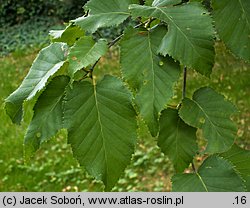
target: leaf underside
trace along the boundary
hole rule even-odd
[[[78,159],[79,163],[84,166],[89,173],[97,179],[103,181],[107,190],[111,190],[124,170],[131,160],[131,156],[134,151],[134,147],[136,142],[136,128],[137,130],[136,114],[131,103],[132,101],[132,97],[130,93],[123,85],[122,81],[116,78],[109,76],[105,76],[103,80],[94,85],[86,81],[73,83],[73,89],[68,88],[66,97],[64,125],[68,130],[68,142],[71,144],[74,156]]]
[[[5,101],[6,102],[5,106],[7,113],[10,117],[14,123],[20,124],[22,119],[23,111],[23,103],[26,99],[29,100],[33,98],[37,93],[44,88],[49,78],[55,74],[64,64],[67,52],[67,45],[63,43],[54,43],[49,46],[41,50],[37,57],[34,61],[32,66],[28,74],[23,81],[19,88],[8,97]]]
[[[147,18],[152,17],[157,18],[167,23],[169,27],[160,45],[158,52],[164,55],[169,55],[180,62],[183,65],[196,70],[202,74],[208,76],[211,74],[214,63],[214,59],[215,55],[213,39],[214,33],[212,22],[212,19],[207,12],[200,3],[190,3],[172,7],[155,7],[136,5],[130,5],[130,11],[134,17],[142,16]]]
[[[215,25],[220,37],[224,41],[227,46],[234,54],[243,59],[250,62],[250,0],[213,0],[212,2],[213,12],[213,16],[215,21]]]
[[[85,31],[87,31],[93,33],[97,31],[97,29],[104,27],[108,27],[118,25],[127,19],[130,15],[128,10],[128,6],[132,3],[133,3],[133,0],[107,0],[103,1],[97,0],[90,0],[85,6],[85,10],[89,10],[89,15],[86,17],[84,16],[72,21],[79,26]]]
[[[235,124],[230,118],[231,115],[237,111],[234,105],[228,101],[225,101],[223,96],[217,93],[213,89],[205,87],[196,91],[193,96],[193,100],[186,98],[184,99],[179,113],[181,118],[188,124],[194,127],[199,128],[203,130],[203,134],[208,143],[206,150],[206,152],[211,153],[217,153],[227,151],[233,145],[235,138],[237,129]]]
[[[235,171],[232,165],[226,160],[217,156],[211,156],[205,160],[199,169],[197,173],[191,174],[179,174],[175,175],[172,179],[173,187],[173,192],[242,192],[246,191],[245,188],[244,183],[239,175]]]
[[[163,153],[167,155],[172,161],[175,168],[176,172],[183,172],[185,168],[187,168],[192,161],[198,149],[196,142],[196,128],[191,127],[184,123],[181,119],[178,114],[178,110],[170,109],[170,108],[165,110],[161,113],[160,122],[160,131],[158,139],[158,145]]]
[[[69,78],[65,76],[58,76],[52,80],[50,84],[46,87],[45,91],[40,95],[34,108],[34,114],[25,136],[26,156],[31,154],[38,149],[43,142],[47,140],[56,135],[59,130],[63,128],[63,121],[62,123],[63,115],[63,100],[65,93],[65,89],[69,82]]]
[[[173,95],[173,87],[180,75],[180,70],[179,63],[174,61],[172,58],[159,56],[157,53],[157,48],[162,38],[166,32],[166,27],[159,27],[152,31],[148,31],[141,29],[128,29],[121,43],[121,64],[122,74],[132,90],[136,92],[135,101],[141,115],[147,124],[152,135],[157,136],[159,129],[159,114],[163,109]]]

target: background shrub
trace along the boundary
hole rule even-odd
[[[63,23],[82,15],[84,11],[83,8],[84,4],[89,0],[1,0],[0,7],[0,57],[7,55],[12,52],[20,51],[24,51],[31,47],[41,47],[45,44],[49,43],[49,39],[48,34],[51,29],[60,29],[64,28]]]
[[[83,11],[82,7],[88,0],[1,0],[0,9],[0,25],[4,26],[9,25],[11,26],[15,24],[19,24],[38,16],[45,16],[56,17],[61,20],[67,21],[78,16],[82,15]]]
[[[83,7],[88,0],[2,0],[3,3],[0,4],[0,25],[2,25],[0,28],[0,57],[5,56],[12,52],[23,52],[30,48],[38,48],[42,47],[46,44],[49,44],[49,38],[48,34],[50,30],[61,29],[65,28],[63,23],[75,18],[83,15],[84,12]],[[104,28],[100,28],[95,35],[99,38],[99,36],[106,38],[110,41],[122,33],[122,32],[127,25],[133,25],[137,24],[129,19],[118,27]]]
[[[32,48],[39,48],[44,46],[44,45],[49,43],[48,31],[52,29],[61,29],[65,27],[61,24],[59,24],[57,18],[47,17],[35,17],[32,19],[28,20],[21,24],[17,24],[9,27],[4,28],[0,28],[0,57],[5,56],[12,52],[24,52]]]

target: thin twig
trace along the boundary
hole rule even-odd
[[[194,173],[197,173],[194,163],[192,161],[192,168]]]
[[[102,35],[101,34],[97,29],[96,33],[101,39],[102,37]]]
[[[96,66],[100,60],[102,58],[99,58],[90,69],[88,75],[87,73],[87,77],[86,74],[83,79],[84,79],[88,77],[90,77],[92,80],[93,76],[92,75],[94,70]],[[116,44],[124,35],[124,33],[120,35],[110,42],[109,41],[108,47],[110,48]],[[140,27],[141,26],[146,24],[153,21],[151,20],[153,19],[148,19],[150,20],[147,20],[138,24],[139,25],[134,26],[135,29]]]
[[[87,11],[84,15],[84,17],[87,17],[89,14],[89,10],[87,10]]]
[[[169,108],[176,109],[177,107],[177,105],[173,105],[169,104],[166,106]]]
[[[117,37],[109,43],[109,48],[116,44],[124,35],[124,33],[122,34],[121,35]],[[138,24],[139,25],[134,26],[134,29],[136,29],[143,25],[150,23],[154,20],[150,19],[148,20],[147,20]]]
[[[79,81],[81,81],[89,77],[89,72],[85,74]]]
[[[102,58],[99,58],[90,69],[90,78],[92,78],[92,74],[94,70],[94,69],[100,60]]]
[[[150,18],[147,23],[145,23],[146,28],[150,28],[151,27],[151,23],[155,20],[157,19],[155,18]]]
[[[110,48],[118,42],[124,35],[125,34],[121,34],[121,35],[117,37],[108,44],[109,49]]]
[[[114,45],[122,38],[124,34],[122,34],[113,40],[108,44],[108,48],[110,48]],[[101,58],[99,58],[93,65],[90,69],[90,76],[88,77],[92,78],[92,74],[96,66],[97,65]]]
[[[182,94],[182,100],[186,98],[186,94],[187,80],[187,67],[185,66],[183,70],[183,79]],[[182,105],[182,102],[180,102],[177,106],[178,111],[181,107]]]
[[[136,29],[143,25],[144,25],[150,21],[151,20],[147,20],[145,21],[140,23],[133,27]]]

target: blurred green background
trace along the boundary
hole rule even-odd
[[[102,184],[92,178],[79,166],[74,158],[66,140],[66,132],[62,131],[42,147],[28,163],[23,160],[23,140],[26,129],[32,115],[32,110],[27,106],[24,121],[21,126],[13,125],[4,111],[4,99],[19,86],[29,69],[39,50],[49,43],[48,30],[63,28],[63,22],[83,14],[82,6],[86,1],[73,0],[69,1],[59,0],[33,1],[3,0],[0,8],[0,97],[0,191],[102,191]],[[217,54],[216,61],[211,79],[206,78],[193,71],[188,71],[187,96],[191,97],[193,92],[203,86],[209,86],[223,94],[238,107],[239,113],[233,117],[239,128],[236,141],[241,147],[250,149],[250,65],[236,58],[228,52],[223,43],[217,42],[216,47]],[[168,158],[164,156],[156,146],[155,138],[151,137],[142,121],[138,121],[139,125],[137,147],[131,163],[127,168],[113,191],[171,191],[171,176],[175,173]],[[102,58],[95,71],[95,76],[99,78],[108,73],[120,76],[119,67],[119,48],[113,47],[107,55]],[[178,103],[181,98],[182,79],[175,87],[176,95],[173,99],[174,104]],[[121,31],[111,29],[102,31],[107,36],[113,36]],[[199,131],[198,133],[200,148],[203,148],[205,143]],[[195,159],[197,165],[202,158],[198,155]]]

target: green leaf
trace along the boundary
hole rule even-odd
[[[87,171],[97,179],[103,181],[106,187],[106,190],[111,190],[124,170],[131,160],[131,156],[134,151],[134,147],[136,142],[136,128],[137,130],[136,114],[131,103],[132,103],[132,95],[124,86],[121,80],[110,76],[105,76],[103,80],[94,85],[86,81],[73,83],[73,89],[68,88],[66,97],[65,110],[65,117],[64,121],[69,133],[68,138],[68,142],[71,144],[74,156],[78,159],[79,163],[85,167]]]
[[[249,193],[250,191],[250,176],[248,176],[245,178],[246,182],[246,188]]]
[[[236,169],[246,182],[247,188],[249,192],[250,190],[250,152],[249,150],[245,150],[241,148],[236,145],[233,145],[231,149],[228,151],[224,153],[220,154],[220,156],[231,162],[234,166],[235,170]]]
[[[233,145],[231,149],[224,153],[220,154],[220,156],[226,159],[231,162],[240,173],[241,174],[244,176],[250,176],[250,151],[246,150],[245,150],[241,148],[236,145]]]
[[[37,57],[34,61],[32,66],[28,74],[23,81],[19,88],[8,97],[5,101],[6,103],[5,108],[8,114],[14,123],[20,123],[22,119],[23,112],[23,108],[22,106],[24,101],[32,99],[37,93],[44,88],[49,78],[53,75],[64,65],[67,54],[67,45],[63,43],[54,43],[49,46],[41,50]]]
[[[102,39],[101,39],[97,42],[94,41],[92,37],[85,36],[78,40],[70,50],[68,58],[69,62],[69,72],[72,77],[78,71],[91,65],[92,65],[107,52],[108,48],[108,44],[106,40]]]
[[[226,160],[217,156],[211,156],[206,159],[199,169],[197,173],[189,174],[179,174],[175,175],[172,179],[173,187],[173,192],[242,192],[246,191],[242,179],[237,174],[234,170],[233,166]]]
[[[160,42],[166,31],[166,27],[159,27],[154,30],[149,32],[149,31],[141,29],[128,29],[121,43],[121,63],[123,75],[129,85],[136,93],[135,102],[139,109],[141,115],[147,124],[152,135],[157,136],[159,129],[159,114],[163,109],[173,95],[173,86],[178,79],[180,74],[180,70],[179,63],[174,62],[173,58],[167,57],[165,58],[157,54],[157,49]]]
[[[213,89],[205,87],[196,91],[193,96],[193,100],[186,98],[183,101],[182,106],[179,113],[181,118],[188,124],[194,127],[202,129],[204,136],[208,141],[206,152],[211,153],[215,153],[222,152],[226,151],[233,145],[237,129],[235,124],[230,118],[231,115],[236,112],[235,106],[231,103],[225,100],[223,96],[217,93]]]
[[[181,64],[194,69],[204,75],[208,76],[211,74],[212,68],[214,64],[214,55],[215,57],[213,38],[214,31],[213,29],[212,20],[208,13],[202,6],[200,3],[190,3],[182,5],[173,7],[154,7],[135,5],[130,5],[130,10],[135,18],[136,17],[140,16],[157,18],[165,22],[170,26],[160,45],[158,52],[164,55],[170,55],[175,59],[179,60]]]
[[[159,7],[163,7],[173,5],[178,4],[182,2],[182,0],[154,0],[152,4],[152,6]]]
[[[230,50],[236,55],[250,62],[250,0],[212,0],[212,6],[214,11],[213,14],[216,28],[221,38],[225,43]]]
[[[65,76],[60,76],[54,78],[51,82],[46,88],[46,90],[42,93],[38,99],[36,104],[34,107],[34,114],[25,136],[25,142],[26,150],[28,155],[33,152],[37,150],[43,142],[49,139],[55,135],[59,130],[63,128],[63,100],[65,93],[65,89],[69,82],[69,78]]]
[[[70,46],[72,46],[76,41],[77,40],[84,35],[84,33],[82,29],[80,27],[72,25],[68,25],[65,30],[51,30],[50,33],[49,33],[52,38],[52,42],[64,42],[68,44]]]
[[[132,2],[133,4],[133,0],[104,0],[106,1],[100,0],[90,0],[85,6],[85,10],[89,10],[89,16],[83,16],[72,21],[77,25],[78,25],[85,31],[87,31],[93,33],[99,28],[104,27],[108,27],[116,25],[118,25],[127,19],[130,15],[129,10],[128,12],[128,7]]]
[[[145,0],[145,5],[150,6],[151,6],[154,0]]]
[[[196,128],[191,127],[184,123],[179,116],[177,110],[171,109],[170,108],[163,111],[160,120],[160,131],[158,139],[158,145],[161,149],[161,151],[169,157],[173,163],[174,167],[177,172],[183,172],[185,168],[187,168],[192,161],[198,149],[196,142]]]

